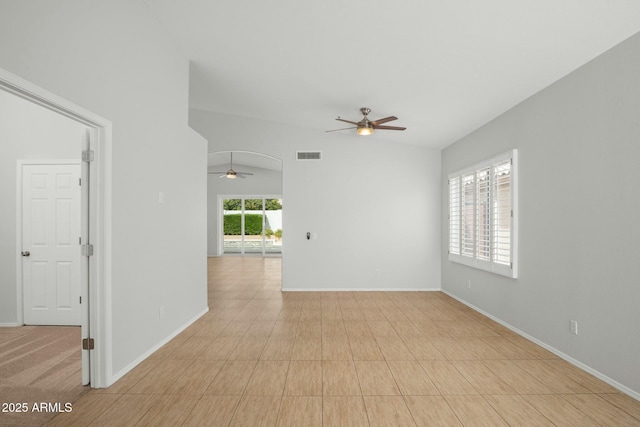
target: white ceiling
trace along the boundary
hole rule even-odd
[[[394,2],[378,0],[238,0],[145,0],[151,12],[164,26],[192,62],[190,100],[191,107],[216,112],[270,121],[322,131],[346,126],[334,120],[337,116],[356,121],[361,118],[359,108],[364,106],[372,108],[371,120],[395,114],[400,119],[386,124],[407,127],[406,131],[379,131],[370,138],[440,148],[449,145],[640,30],[640,0],[401,0]]]

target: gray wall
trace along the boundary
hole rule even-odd
[[[28,159],[80,159],[81,143],[85,130],[84,126],[68,118],[24,100],[0,89],[0,197],[2,208],[0,212],[0,325],[17,325],[17,297],[16,255],[21,249],[16,246],[19,232],[16,227],[16,212],[17,160]]]
[[[449,262],[445,256],[442,261],[442,284],[444,290],[494,316],[635,392],[640,394],[640,308],[639,216],[640,208],[640,166],[640,36],[636,35],[444,150],[442,160],[442,212],[443,218],[442,253],[447,254],[448,237],[446,177],[449,173],[515,147],[519,150],[519,279],[513,280]],[[572,319],[578,321],[579,335],[571,335],[569,326]],[[472,280],[471,289],[466,288],[466,280]]]
[[[110,312],[104,314],[111,343],[107,375],[111,381],[124,373],[156,346],[206,310],[207,302],[206,263],[206,142],[187,125],[189,63],[158,22],[151,17],[145,4],[139,1],[34,0],[19,2],[0,0],[0,67],[110,121],[113,125],[111,153],[112,167],[109,183],[103,183],[110,189],[112,204],[106,215],[111,221],[111,271],[106,272]],[[159,191],[165,194],[165,203],[159,204]],[[165,316],[159,317],[159,306],[164,306]]]
[[[283,160],[283,290],[338,289],[440,289],[440,151],[410,145],[384,142],[384,131],[370,137],[359,137],[352,133],[326,133],[321,130],[311,130],[197,110],[190,110],[190,125],[208,139],[210,152],[231,150],[257,152]],[[323,161],[296,161],[296,151],[323,151]],[[306,232],[317,232],[318,240],[306,240]],[[398,214],[399,209],[410,209],[410,214]]]

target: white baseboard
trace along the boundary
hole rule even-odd
[[[282,292],[428,292],[441,291],[441,288],[282,288]]]
[[[585,371],[631,397],[640,401],[640,393],[608,377],[600,372],[577,360],[555,348],[531,336],[526,333],[477,307],[443,289],[442,292],[463,304],[482,314],[530,341],[531,341],[556,355],[564,360]]]
[[[17,323],[0,323],[0,327],[13,327],[24,326]]]
[[[107,379],[107,387],[112,385],[139,364],[160,348],[178,335],[191,325],[209,311],[209,307],[206,307],[205,309],[184,324],[166,338],[150,349],[124,368]]]

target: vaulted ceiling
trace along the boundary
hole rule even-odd
[[[250,0],[144,0],[150,11],[161,23],[191,61],[190,106],[194,108],[311,129],[320,132],[345,126],[334,120],[337,116],[356,121],[361,118],[359,107],[371,107],[370,120],[395,114],[400,119],[386,124],[408,127],[406,131],[380,131],[368,138],[440,148],[451,144],[640,30],[640,0],[405,0],[394,2],[378,0],[272,0],[268,1]]]
[[[265,155],[254,153],[239,151],[234,151],[233,153],[226,151],[209,153],[208,158],[208,167],[210,171],[225,171],[231,168],[231,160],[233,160],[234,165],[242,167],[248,167],[276,171],[282,171],[282,161]],[[231,153],[233,155],[233,159],[231,159]]]

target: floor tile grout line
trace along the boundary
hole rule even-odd
[[[409,349],[409,353],[413,358],[413,360],[419,363],[420,368],[424,371],[427,377],[431,379],[418,358],[419,357],[410,350],[407,344],[409,338],[401,335],[401,331],[398,327],[402,328],[404,326],[395,322],[404,322],[389,309],[390,305],[396,306],[394,308],[400,310],[405,301],[402,297],[394,294],[390,296],[384,295],[378,299],[372,300],[371,301],[376,301],[379,312],[390,325],[397,335],[397,338]],[[323,316],[321,311],[320,321],[321,329],[321,334],[319,338],[320,342],[320,364],[323,370],[323,379],[324,379],[324,369],[323,364],[325,360],[324,355],[325,336],[322,332],[323,320],[338,320],[346,332],[346,317],[341,304],[352,304],[352,301],[350,301],[346,298],[341,299],[341,296],[333,295],[327,295],[321,294],[321,302],[324,297],[328,302],[327,307],[339,307],[340,311],[337,317],[335,316],[336,312],[333,310],[329,310],[329,314],[327,316]],[[475,355],[472,359],[462,359],[468,361],[472,360],[480,362],[488,368],[486,361],[489,360],[504,360],[509,361],[513,360],[506,357],[502,359],[489,359],[481,357],[481,353],[476,353],[472,347],[465,346],[466,340],[464,339],[466,335],[455,335],[448,337],[458,343],[464,348]],[[293,306],[298,307],[298,316],[294,318],[286,317],[278,318],[284,321],[289,320],[294,320],[296,325],[295,334],[293,335],[294,342],[298,337],[298,333],[300,329],[302,318],[302,313],[303,301],[311,300],[311,298],[307,299],[306,294],[299,304]],[[290,371],[293,354],[289,353],[287,372],[285,378],[285,384],[283,387],[283,394],[280,398],[280,404],[276,418],[276,422],[280,415],[280,411],[282,411],[282,407],[284,396],[284,390],[286,386],[286,378]],[[355,359],[353,349],[353,343],[351,335],[347,332],[345,337],[348,344],[349,356],[350,363],[355,367]],[[527,347],[522,343],[510,336],[501,336],[517,347],[528,353]],[[531,354],[531,359],[525,359],[528,360],[535,360],[545,363],[551,359],[545,358],[538,354]],[[358,380],[358,384],[360,391],[359,397],[364,400],[360,378],[360,376],[356,368],[356,376]],[[448,395],[443,395],[438,386],[434,383],[435,387],[441,393],[438,395],[445,399],[449,407],[454,413],[458,417],[446,398]],[[323,411],[323,416],[322,420],[324,423],[324,406],[325,402],[324,395],[324,381],[323,382],[321,399]],[[236,311],[235,316],[240,320],[247,321],[246,313],[243,317],[240,311]],[[389,363],[393,360],[383,355],[383,360],[388,370],[390,370]],[[260,361],[265,350],[266,344],[262,349],[254,367],[254,372],[257,365]],[[476,395],[481,396],[483,400],[490,404],[485,397],[489,394],[480,394],[474,385],[472,388],[476,391]],[[375,334],[372,338],[377,345],[385,337],[381,336],[376,337]],[[228,362],[233,354],[234,348],[231,351],[227,352],[224,362]],[[457,360],[451,358],[450,355],[443,361],[451,365]],[[238,403],[247,394],[248,381],[243,390],[243,394],[239,398]],[[227,311],[218,318],[228,319],[228,315],[234,312],[232,311]],[[611,402],[607,401],[605,402],[623,412],[629,414],[618,406]],[[425,312],[424,305],[416,303],[413,306],[420,307],[422,312]],[[249,303],[250,305],[253,298],[248,298],[244,305],[245,309]],[[403,402],[407,405],[407,395],[400,393],[403,397]],[[470,321],[474,320],[472,316],[468,316],[462,321]],[[248,330],[245,330],[244,334],[239,338],[242,339],[248,336]],[[398,381],[392,371],[393,377],[396,385],[399,389]],[[593,392],[587,387],[589,394],[599,396],[598,393]],[[414,320],[409,320],[410,324],[416,327],[418,327]],[[522,396],[522,393],[510,393],[511,396]],[[356,301],[361,301],[364,299],[355,299],[351,294],[348,298],[352,298]],[[502,417],[502,414],[492,405],[491,405],[496,412]],[[574,405],[571,405],[583,414],[587,415]],[[267,338],[267,342],[273,336],[271,332]],[[365,319],[364,317],[359,320],[374,320],[377,318]],[[460,370],[456,368],[457,372],[464,377],[464,376]],[[238,411],[237,405],[234,409],[234,415]],[[243,289],[243,292],[249,289],[246,285]],[[250,294],[256,296],[255,291],[251,291]],[[553,393],[552,396],[556,396],[561,393]],[[461,313],[454,313],[454,317],[461,314]],[[287,298],[283,296],[283,301],[286,302]],[[456,307],[455,304],[449,303],[452,307]],[[569,400],[563,399],[568,404],[570,404]],[[468,337],[476,337],[475,335],[471,335]],[[577,380],[573,380],[577,383],[581,385]],[[231,304],[226,307],[232,308]],[[429,320],[440,322],[440,320]],[[568,376],[567,377],[572,380],[574,379]],[[457,320],[452,320],[453,322],[457,322]],[[273,332],[273,326],[270,331]],[[604,401],[606,399],[599,397]],[[256,320],[255,316],[252,321]],[[366,416],[369,416],[368,411]],[[570,393],[563,393],[569,395]],[[204,395],[199,398],[202,399]],[[292,336],[288,335],[291,339]],[[238,344],[236,343],[236,349]],[[538,413],[537,408],[535,408]]]

